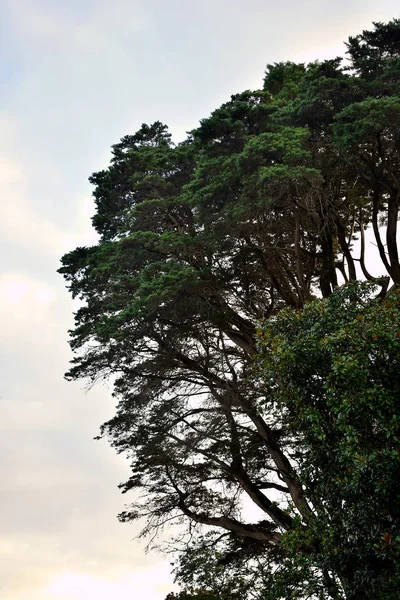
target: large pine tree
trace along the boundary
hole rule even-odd
[[[268,579],[268,598],[304,597],[367,598],[366,582],[381,576],[372,570],[363,580],[360,565],[352,571],[338,561],[329,562],[324,545],[315,541],[319,507],[315,491],[310,488],[297,447],[312,448],[315,441],[304,436],[304,423],[273,395],[292,381],[283,379],[278,368],[266,388],[263,374],[254,376],[254,364],[259,352],[256,333],[259,322],[274,323],[284,308],[302,312],[318,295],[329,301],[340,281],[355,282],[361,277],[374,281],[383,298],[391,281],[400,284],[400,268],[396,242],[399,190],[400,115],[399,72],[400,21],[395,20],[349,40],[350,66],[343,67],[340,59],[305,65],[282,63],[268,66],[263,89],[238,94],[201,122],[182,144],[174,145],[166,126],[157,122],[123,138],[114,148],[110,167],[92,176],[96,208],[93,224],[101,238],[92,248],[79,248],[63,257],[61,270],[74,296],[83,300],[70,341],[76,354],[68,378],[112,378],[118,403],[115,417],[101,427],[115,448],[129,457],[133,475],[121,486],[124,493],[134,490],[132,506],[119,516],[126,521],[145,517],[145,535],[174,522],[197,533],[196,551],[184,550],[180,577],[193,586],[197,576],[187,557],[219,550],[217,564],[246,574],[226,584],[227,593],[248,594]],[[364,229],[372,225],[383,266],[380,278],[373,277],[365,260]],[[245,497],[259,510],[260,519],[248,523],[241,507]],[[316,453],[315,471],[325,476]],[[361,253],[354,253],[354,240],[360,238]],[[386,239],[382,239],[380,224],[386,223]],[[358,297],[355,287],[349,301]]]

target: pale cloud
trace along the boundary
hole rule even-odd
[[[54,261],[58,261],[61,255],[77,245],[90,245],[96,243],[97,237],[91,227],[88,217],[93,208],[93,201],[88,195],[82,195],[76,199],[77,208],[73,228],[68,231],[63,222],[58,220],[55,212],[50,213],[50,218],[39,211],[37,206],[32,200],[32,194],[37,184],[38,173],[33,170],[29,169],[30,159],[26,158],[19,150],[18,140],[22,146],[23,134],[16,118],[11,114],[4,111],[0,115],[0,187],[2,191],[2,200],[0,204],[0,237],[3,243],[7,242],[16,248],[15,252],[26,255],[26,251],[53,257]],[[63,178],[57,168],[47,165],[45,172],[40,177],[46,177],[46,185],[51,185],[54,193],[58,195],[64,184]],[[54,262],[54,271],[58,268]]]
[[[54,297],[51,292],[48,288],[44,286],[37,289],[34,295],[34,298],[38,301],[44,304],[48,304],[52,301]]]
[[[16,32],[28,42],[39,49],[51,45],[54,50],[63,50],[85,52],[91,54],[108,49],[114,53],[118,45],[125,36],[130,36],[151,26],[151,19],[149,11],[143,3],[132,0],[119,0],[117,4],[99,0],[89,3],[90,7],[86,12],[82,10],[82,6],[65,5],[62,10],[59,4],[40,1],[33,3],[26,0],[10,0],[7,4],[10,17],[12,18]]]
[[[29,289],[29,285],[26,281],[22,280],[17,276],[13,275],[5,275],[0,278],[0,290],[1,296],[7,304],[16,304],[20,303],[23,297],[27,294]]]
[[[36,339],[38,344],[50,342],[50,336],[54,333],[49,325],[49,312],[56,297],[55,290],[47,283],[31,277],[23,273],[13,272],[5,272],[0,277],[0,316],[2,327],[2,336],[0,344],[7,347],[11,350],[14,344],[21,344],[26,337]]]
[[[30,201],[30,183],[34,184],[22,175],[23,167],[10,159],[6,160],[0,156],[0,184],[3,196],[3,201],[0,205],[0,234],[2,241],[6,241],[21,248],[27,248],[31,251],[51,254],[58,260],[61,255],[77,245],[91,245],[97,242],[97,237],[90,226],[90,222],[87,218],[93,204],[91,199],[86,196],[76,200],[79,208],[74,230],[65,230],[61,223],[57,223],[42,216],[35,210]]]
[[[148,600],[157,600],[164,599],[167,593],[172,590],[172,582],[167,566],[165,564],[134,573],[113,581],[98,577],[94,577],[86,574],[65,573],[56,578],[43,592],[49,594],[51,598],[63,600],[86,600],[91,597],[97,600],[108,600],[113,597],[119,600],[132,600],[132,598],[144,598]]]
[[[0,185],[8,185],[17,183],[21,181],[21,173],[20,169],[16,163],[6,157],[1,157],[0,164]],[[2,128],[0,121],[0,132]]]
[[[117,525],[115,515],[123,509],[123,501],[117,488],[118,483],[128,476],[128,465],[104,443],[94,442],[92,438],[98,431],[98,425],[113,414],[113,406],[108,388],[98,387],[95,392],[84,396],[79,385],[72,385],[62,380],[63,371],[67,368],[68,350],[65,339],[66,317],[70,310],[69,301],[62,291],[61,281],[59,288],[23,272],[5,272],[0,277],[0,309],[2,334],[0,344],[4,374],[0,396],[0,450],[2,457],[0,475],[2,482],[0,524],[0,587],[2,600],[55,599],[61,596],[51,590],[44,591],[50,580],[56,581],[67,569],[75,574],[79,581],[87,581],[84,590],[96,590],[99,578],[106,580],[121,579],[115,589],[122,590],[133,569],[143,569],[161,559],[146,556],[142,545],[129,541],[139,531],[138,527],[129,528]],[[138,586],[128,582],[128,591]]]
[[[130,566],[124,561],[119,569],[110,569],[102,562],[86,560],[81,555],[81,564],[71,560],[71,551],[64,545],[51,544],[42,536],[35,536],[35,544],[30,543],[32,538],[28,535],[28,542],[3,541],[0,547],[0,558],[9,569],[6,579],[4,570],[0,587],[2,600],[83,600],[116,598],[120,600],[130,600],[137,598],[148,600],[163,600],[169,591],[175,588],[168,564],[159,562],[148,567],[145,561]],[[12,567],[17,562],[18,570]],[[135,571],[131,570],[134,565]]]
[[[10,202],[2,203],[0,214],[0,234],[3,240],[7,240],[11,243],[25,247],[34,248],[35,251],[45,251],[60,256],[62,252],[67,250],[68,246],[68,237],[54,223],[39,216],[27,203],[18,192],[9,196]]]

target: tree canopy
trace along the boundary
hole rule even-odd
[[[144,534],[154,541],[160,528],[178,524],[177,537],[186,527],[189,537],[184,543],[175,572],[187,590],[177,597],[274,600],[286,598],[398,598],[398,500],[399,412],[395,402],[399,391],[399,304],[396,290],[400,280],[397,233],[400,181],[400,20],[396,19],[348,40],[349,64],[337,59],[303,65],[287,62],[267,66],[263,89],[237,94],[201,122],[182,143],[174,144],[166,126],[158,121],[113,145],[110,167],[91,176],[96,207],[93,225],[101,238],[96,246],[74,250],[63,257],[61,269],[73,296],[82,299],[70,340],[75,355],[67,378],[112,378],[117,405],[115,416],[100,429],[117,451],[129,457],[133,473],[121,487],[133,503],[119,516],[122,521],[144,520]],[[371,228],[382,265],[380,274],[365,259],[365,229]],[[250,502],[255,508],[253,521],[244,509]]]

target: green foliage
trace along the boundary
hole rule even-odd
[[[261,372],[267,383],[265,409],[273,402],[280,411],[288,428],[295,431],[297,436],[296,459],[300,479],[315,510],[315,516],[306,530],[286,534],[286,543],[292,560],[303,555],[302,548],[309,546],[308,567],[316,566],[341,575],[343,582],[350,580],[347,591],[362,589],[365,598],[396,598],[400,592],[400,564],[399,557],[400,525],[398,508],[400,504],[400,418],[398,402],[400,394],[400,295],[395,291],[383,300],[374,300],[371,296],[374,290],[370,285],[350,285],[337,290],[329,299],[313,301],[301,311],[285,310],[261,327],[259,338],[262,349],[260,356]],[[296,567],[305,567],[296,560]]]
[[[367,79],[376,77],[376,75],[398,63],[398,59],[400,54],[400,19],[394,19],[387,23],[374,23],[374,29],[369,31],[365,30],[359,35],[354,37],[350,37],[347,45],[348,53],[351,57],[353,69]]]
[[[284,99],[291,99],[297,96],[299,85],[304,77],[306,69],[304,64],[298,64],[290,62],[284,63],[276,63],[273,65],[267,65],[263,89],[272,94],[272,96]]]

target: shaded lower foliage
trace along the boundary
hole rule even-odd
[[[313,510],[313,516],[306,528],[302,527],[285,534],[283,543],[294,565],[314,567],[338,577],[347,598],[397,598],[400,593],[400,409],[400,296],[395,290],[384,299],[374,299],[371,285],[349,285],[337,290],[329,299],[313,301],[301,311],[284,311],[260,329],[261,359],[261,372],[266,382],[265,409],[272,405],[280,411],[288,428],[296,431],[298,442],[293,450],[298,474]],[[300,583],[299,596],[304,587]]]

